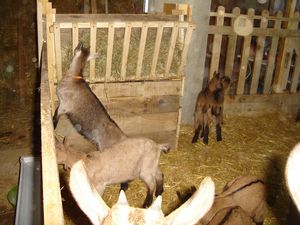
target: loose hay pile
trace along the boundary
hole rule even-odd
[[[98,28],[96,38],[96,52],[100,55],[96,60],[96,79],[105,78],[106,68],[107,52],[108,28]],[[113,47],[111,76],[116,80],[120,80],[123,47],[125,28],[115,28]],[[127,69],[127,77],[135,77],[138,59],[138,55],[141,33],[141,28],[132,28],[129,45]],[[141,73],[141,78],[146,77],[150,74],[154,50],[157,31],[157,28],[148,28],[143,61]],[[160,47],[156,70],[156,74],[163,74],[165,69],[166,62],[170,45],[170,41],[172,30],[172,28],[164,28]],[[73,55],[71,31],[72,30],[64,29],[63,34],[64,36],[62,46],[62,72],[64,75],[67,70]],[[170,69],[170,73],[177,74],[181,59],[182,50],[181,49],[181,45],[177,40],[175,47],[172,63]],[[90,29],[79,29],[79,41],[84,43],[84,46],[90,46]],[[89,77],[89,66],[85,67],[84,74],[85,79]]]
[[[192,145],[193,129],[191,126],[182,126],[181,129],[178,150],[174,150],[167,154],[162,155],[160,166],[165,175],[165,181],[162,206],[164,214],[169,213],[178,207],[179,201],[176,195],[176,190],[183,191],[193,185],[198,186],[205,176],[211,176],[216,186],[216,192],[220,192],[226,183],[236,177],[242,175],[254,175],[264,180],[267,185],[269,205],[267,216],[264,222],[265,225],[274,225],[285,224],[289,198],[285,187],[284,174],[285,163],[289,152],[296,143],[300,141],[300,123],[297,123],[292,119],[280,114],[275,114],[258,117],[225,117],[223,129],[223,142],[215,142],[215,133],[213,128],[210,137],[210,142],[208,146],[199,141],[196,145]],[[144,184],[140,181],[132,182],[126,194],[130,205],[140,207],[142,204],[146,195],[146,189]],[[77,221],[87,222],[75,207],[71,197],[67,195],[66,191],[63,191],[63,196],[66,200],[64,206],[66,217],[66,224],[81,224]],[[119,185],[115,185],[107,188],[103,197],[106,203],[111,206],[117,201]]]

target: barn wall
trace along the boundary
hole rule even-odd
[[[195,104],[196,99],[197,95],[202,88],[202,84],[204,73],[206,50],[208,23],[210,10],[211,0],[180,0],[182,1],[170,0],[163,1],[157,0],[149,0],[149,12],[162,12],[164,2],[169,3],[186,3],[192,5],[192,21],[196,24],[196,28],[194,31],[189,49],[186,68],[185,69],[185,74],[186,76],[185,81],[184,94],[182,100],[182,123],[187,124],[193,124],[193,116]]]

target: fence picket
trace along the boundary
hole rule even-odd
[[[265,41],[265,37],[263,36],[259,36],[257,39],[256,51],[254,63],[254,67],[252,75],[251,85],[250,90],[250,94],[256,94],[257,92],[258,84],[261,73],[261,67],[264,53]],[[269,13],[267,10],[263,10],[262,13],[262,18],[260,23],[260,27],[263,29],[266,29],[268,25],[268,21],[266,18],[268,17]]]
[[[212,78],[214,72],[217,71],[218,71],[219,65],[219,61],[221,49],[222,39],[222,34],[215,34],[213,40],[212,53],[210,69],[210,73],[209,77]],[[223,26],[224,22],[224,19],[225,9],[223,6],[219,6],[218,9],[218,14],[216,18],[216,26]]]

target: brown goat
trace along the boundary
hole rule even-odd
[[[198,139],[201,131],[201,137],[203,137],[203,142],[208,145],[209,126],[212,120],[216,121],[215,122],[216,130],[216,140],[221,142],[222,138],[221,129],[221,125],[223,121],[223,106],[225,91],[229,86],[230,82],[230,78],[226,76],[222,76],[218,73],[215,72],[212,79],[209,82],[206,88],[199,93],[197,99],[196,103],[194,117],[195,115],[194,122],[194,127],[195,131],[193,136],[192,143],[196,143]]]
[[[87,61],[95,56],[90,56],[89,49],[83,47],[83,46],[80,42],[74,51],[74,56],[67,72],[57,87],[57,95],[59,100],[59,104],[53,119],[55,127],[61,114],[66,114],[77,131],[97,146],[98,150],[102,150],[109,147],[113,144],[122,140],[127,137],[125,135],[118,126],[111,118],[103,105],[90,88],[87,82],[83,78],[83,69]]]
[[[57,157],[58,163],[64,164],[65,168],[69,168],[73,166],[73,164],[80,160],[84,162],[87,172],[92,182],[100,195],[102,195],[106,186],[112,184],[116,184],[121,183],[121,189],[125,191],[129,187],[125,186],[128,182],[134,180],[136,177],[142,179],[147,186],[148,189],[147,194],[143,207],[147,207],[152,203],[154,190],[156,189],[155,195],[158,196],[163,192],[163,174],[159,169],[159,160],[161,152],[166,153],[170,150],[170,146],[167,144],[158,144],[150,139],[144,138],[128,138],[113,145],[102,152],[96,151],[88,153],[83,153],[76,150],[64,143],[58,143],[56,148],[57,152]]]
[[[226,224],[230,225],[239,224],[251,224],[253,220],[256,224],[262,224],[263,222],[266,204],[266,189],[264,183],[260,180],[255,177],[249,176],[243,176],[235,179],[228,183],[224,188],[223,192],[215,196],[213,205],[206,215],[200,220],[203,225],[209,225]],[[177,192],[178,197],[181,202],[185,202],[194,192],[196,190],[193,186],[184,193]]]

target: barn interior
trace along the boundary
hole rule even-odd
[[[175,91],[167,96],[149,97],[155,94],[156,89],[148,94],[148,101],[138,99],[130,104],[131,98],[118,102],[116,97],[109,98],[110,92],[103,94],[97,88],[97,81],[94,87],[113,118],[133,136],[142,132],[145,127],[137,127],[138,121],[131,118],[132,114],[140,116],[157,112],[156,106],[162,109],[160,116],[151,117],[146,124],[154,129],[144,135],[159,142],[166,141],[173,143],[172,151],[160,157],[160,167],[165,176],[162,209],[167,216],[181,204],[175,191],[185,192],[192,186],[198,186],[205,177],[210,176],[216,185],[216,194],[221,192],[226,183],[237,177],[251,175],[265,182],[267,190],[267,209],[263,224],[271,225],[292,224],[298,222],[291,215],[293,204],[287,189],[284,173],[287,158],[291,150],[300,141],[300,98],[299,1],[292,0],[246,1],[206,1],[201,4],[197,1],[154,1],[149,1],[148,14],[159,16],[170,13],[169,8],[163,8],[163,3],[168,3],[177,19],[182,13],[175,4],[189,4],[192,8],[190,17],[186,14],[183,20],[189,20],[195,26],[187,54],[185,69],[185,82],[175,84]],[[19,184],[20,157],[26,155],[40,157],[43,139],[41,139],[41,102],[40,98],[41,84],[38,43],[37,4],[33,1],[19,0],[15,2],[4,1],[1,9],[4,16],[1,25],[2,48],[0,106],[2,123],[0,130],[1,178],[0,225],[14,224],[16,213],[16,206],[10,196]],[[195,101],[198,93],[206,85],[215,69],[231,77],[231,84],[224,101],[224,122],[222,126],[223,141],[216,141],[216,132],[212,123],[207,146],[200,140],[192,145]],[[129,0],[111,1],[53,1],[51,6],[56,9],[56,14],[96,14],[145,14],[145,1]],[[61,193],[64,224],[90,224],[89,220],[76,204],[68,187],[69,172],[59,165],[59,186]],[[232,35],[219,33],[215,27],[223,18],[223,25],[230,26],[232,14],[237,13],[236,7],[240,7],[239,14],[251,14],[250,8],[254,9],[255,36]],[[72,146],[86,152],[97,150],[94,145],[78,134],[69,121],[63,116],[54,134],[60,138],[68,136]],[[141,207],[147,191],[143,182],[137,180],[130,183],[126,196],[131,206]],[[65,73],[71,60],[73,48],[71,34],[66,28],[61,33],[61,45],[62,53],[61,76]],[[119,56],[118,60],[112,60],[112,77],[122,76],[122,68],[117,66],[124,61],[121,60],[125,30],[115,32],[115,40],[113,58]],[[113,185],[106,188],[103,198],[109,207],[117,202],[119,185]],[[158,58],[157,70],[163,73],[168,53],[168,45],[164,46],[164,37],[168,38],[172,33],[171,29],[163,32],[161,48],[166,51],[164,57]],[[274,27],[278,10],[282,11],[281,32],[260,36],[260,28],[265,29]],[[101,57],[95,64],[96,78],[101,85],[105,63]],[[206,13],[206,33],[199,27],[198,20],[204,17],[197,11],[201,5]],[[151,65],[154,49],[146,46],[144,55],[147,64]],[[236,45],[232,61],[227,62],[232,37],[236,37]],[[182,49],[175,44],[175,66],[180,64]],[[90,37],[83,29],[79,39],[89,45]],[[85,66],[84,78],[91,81],[91,66]],[[138,61],[138,51],[129,51],[129,60]],[[98,32],[97,42],[108,39],[108,34]],[[152,71],[150,66],[141,70],[141,76]],[[194,43],[202,39],[202,44],[196,52]],[[107,45],[102,47],[96,46],[96,50],[105,52]],[[270,19],[267,24],[263,23],[261,17]],[[150,39],[154,41],[157,35],[155,31]],[[271,47],[277,37],[278,46]],[[196,57],[201,51],[205,53],[200,57]],[[59,72],[53,82],[58,82]],[[128,66],[127,71],[136,69]],[[243,62],[247,69],[241,69]],[[285,34],[282,29],[290,29]],[[159,92],[165,87],[159,86]],[[49,95],[48,104],[52,104]],[[131,37],[135,35],[132,28]],[[149,27],[148,35],[152,35]],[[119,115],[123,113],[125,117]]]

